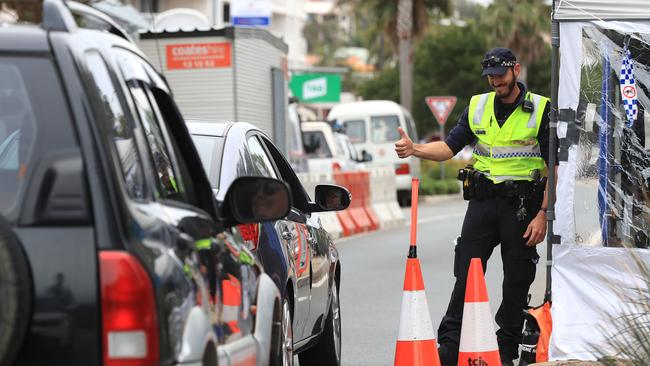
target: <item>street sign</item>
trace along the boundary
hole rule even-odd
[[[339,102],[341,90],[341,76],[334,74],[301,74],[292,76],[289,86],[294,96],[303,102]]]
[[[456,103],[458,99],[454,96],[429,96],[425,98],[426,104],[427,104],[440,125],[443,126]]]
[[[272,13],[272,0],[230,0],[230,7],[232,23],[234,26],[255,27],[269,27]]]

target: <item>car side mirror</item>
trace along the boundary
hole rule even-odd
[[[292,204],[292,197],[288,185],[284,182],[273,178],[259,177],[241,177],[234,180],[231,185],[226,194],[222,214],[225,218],[227,226],[232,226],[238,224],[253,223],[277,220],[285,217],[289,214]]]
[[[325,211],[338,211],[346,209],[351,204],[351,195],[347,189],[343,187],[335,185],[317,185],[315,189],[315,202],[318,209],[317,209],[312,212]]]
[[[361,162],[369,162],[373,160],[373,156],[365,150],[363,150],[362,153],[362,157]]]

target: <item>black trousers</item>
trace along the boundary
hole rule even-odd
[[[537,215],[540,203],[527,205],[527,218],[520,222],[516,219],[517,203],[501,198],[489,198],[484,200],[470,200],[459,239],[455,249],[454,274],[456,280],[447,311],[441,322],[438,332],[438,341],[440,345],[440,358],[443,366],[456,366],[458,354],[466,284],[469,265],[471,258],[481,258],[484,272],[487,268],[487,263],[495,247],[500,244],[504,275],[502,289],[502,302],[496,316],[496,322],[500,328],[497,332],[498,345],[503,358],[512,360],[517,358],[524,318],[523,311],[527,305],[527,294],[535,276],[536,264],[539,258],[536,249],[525,245],[527,240],[523,236],[531,220]]]

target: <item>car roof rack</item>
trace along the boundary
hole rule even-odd
[[[100,28],[133,43],[133,41],[126,31],[120,26],[110,17],[104,13],[94,8],[74,1],[52,0],[44,0],[43,7],[43,14],[42,27],[47,30],[70,32],[74,31],[79,28],[74,17],[76,15],[102,24],[107,28]]]

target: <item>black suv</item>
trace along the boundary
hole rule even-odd
[[[292,196],[284,182],[263,178],[242,178],[232,187],[224,204],[218,206],[182,118],[164,81],[121,30],[104,15],[79,4],[46,0],[43,5],[43,20],[41,26],[0,26],[0,365],[225,365],[265,365],[281,358],[278,344],[272,345],[271,338],[279,339],[281,313],[278,290],[242,243],[236,224],[282,218],[288,214]],[[277,193],[281,199],[272,209],[257,210],[252,197]]]

